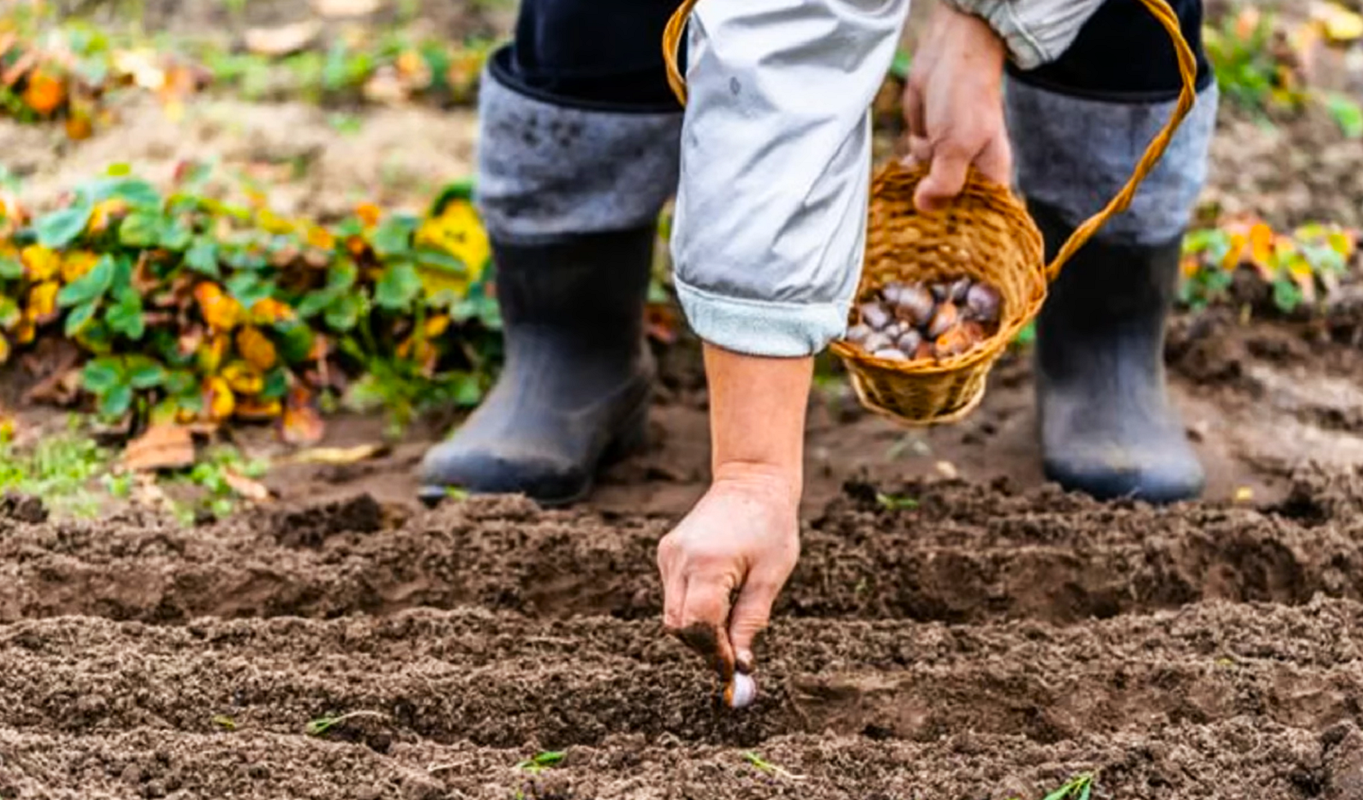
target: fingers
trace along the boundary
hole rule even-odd
[[[929,174],[920,183],[915,194],[915,205],[920,211],[931,212],[940,210],[961,192],[965,184],[973,153],[955,144],[944,142],[939,144],[933,149]]]
[[[657,560],[664,591],[664,605],[663,622],[665,629],[674,633],[680,630],[683,610],[685,604],[686,586],[685,574],[676,565],[678,551],[673,538],[669,536],[659,542]]]
[[[904,91],[902,98],[902,108],[907,129],[910,135],[916,137],[922,137],[926,135],[926,129],[923,96],[913,81],[910,81]]]
[[[1011,184],[1013,176],[1013,169],[1011,145],[1006,136],[999,136],[992,139],[975,160],[975,166],[984,176],[997,183],[1006,186]]]
[[[729,637],[734,651],[736,667],[743,672],[748,673],[753,671],[755,664],[753,649],[755,639],[769,624],[771,610],[781,587],[780,582],[764,580],[752,576],[744,586],[731,612],[729,627]]]
[[[735,669],[735,653],[726,627],[730,616],[730,594],[734,587],[730,582],[699,577],[693,577],[687,581],[684,604],[681,614],[681,626],[675,632],[686,644],[708,659],[726,683],[731,679]]]

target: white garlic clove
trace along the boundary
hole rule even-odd
[[[845,336],[846,341],[859,344],[865,341],[868,337],[872,335],[873,331],[870,327],[864,324],[858,324],[849,328]]]
[[[726,705],[732,709],[741,709],[751,705],[757,698],[757,687],[754,678],[744,672],[735,672],[733,679],[729,685],[725,687],[724,697]]]
[[[861,346],[868,352],[875,352],[893,346],[893,340],[888,336],[881,332],[874,332],[861,342]]]
[[[859,310],[862,322],[877,330],[881,330],[889,324],[892,318],[891,313],[882,304],[875,302],[862,303]]]
[[[872,352],[873,357],[884,360],[899,361],[909,360],[907,355],[897,348],[891,347]]]

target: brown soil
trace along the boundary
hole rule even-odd
[[[1255,510],[1193,505],[1164,510],[952,481],[902,486],[921,499],[917,511],[881,511],[869,485],[854,483],[808,526],[804,557],[762,648],[760,704],[739,715],[717,709],[711,677],[660,630],[650,551],[666,519],[588,511],[544,512],[518,499],[473,500],[431,512],[396,514],[369,498],[256,514],[214,528],[188,529],[131,515],[95,523],[39,522],[32,509],[8,503],[0,535],[0,796],[507,797],[530,778],[511,766],[539,749],[568,749],[567,760],[524,790],[529,797],[1035,797],[1077,771],[1098,770],[1102,798],[1352,797],[1363,774],[1363,671],[1353,633],[1363,624],[1362,477],[1303,473],[1278,506]],[[360,711],[321,738],[302,732],[311,719]],[[745,747],[804,779],[765,775],[743,759]]]

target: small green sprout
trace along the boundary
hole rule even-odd
[[[515,765],[514,769],[527,772],[533,774],[537,774],[547,769],[558,766],[566,756],[566,751],[549,751],[541,752],[530,758],[521,761]]]
[[[1086,773],[1075,777],[1054,791],[1045,796],[1044,800],[1090,800],[1095,779],[1094,775]],[[1021,800],[1021,798],[1013,798],[1013,800]]]
[[[917,499],[903,495],[895,495],[883,493],[876,493],[876,503],[886,510],[898,511],[899,510],[914,510],[918,509],[920,505]]]
[[[229,732],[237,730],[237,725],[235,721],[232,717],[223,715],[216,715],[211,720],[212,724],[224,730]]]
[[[795,774],[778,765],[769,762],[753,751],[745,751],[741,754],[745,761],[758,770],[770,776],[780,777],[795,781],[805,780],[805,776]]]
[[[317,737],[323,736],[333,728],[351,719],[366,717],[382,719],[386,716],[376,711],[357,711],[333,717],[326,716],[311,720],[304,729],[307,735]]]

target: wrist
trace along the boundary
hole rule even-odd
[[[798,507],[802,492],[802,468],[798,465],[787,465],[752,461],[730,460],[715,463],[713,470],[712,483],[713,487],[737,489],[749,494],[757,494],[793,509]]]

